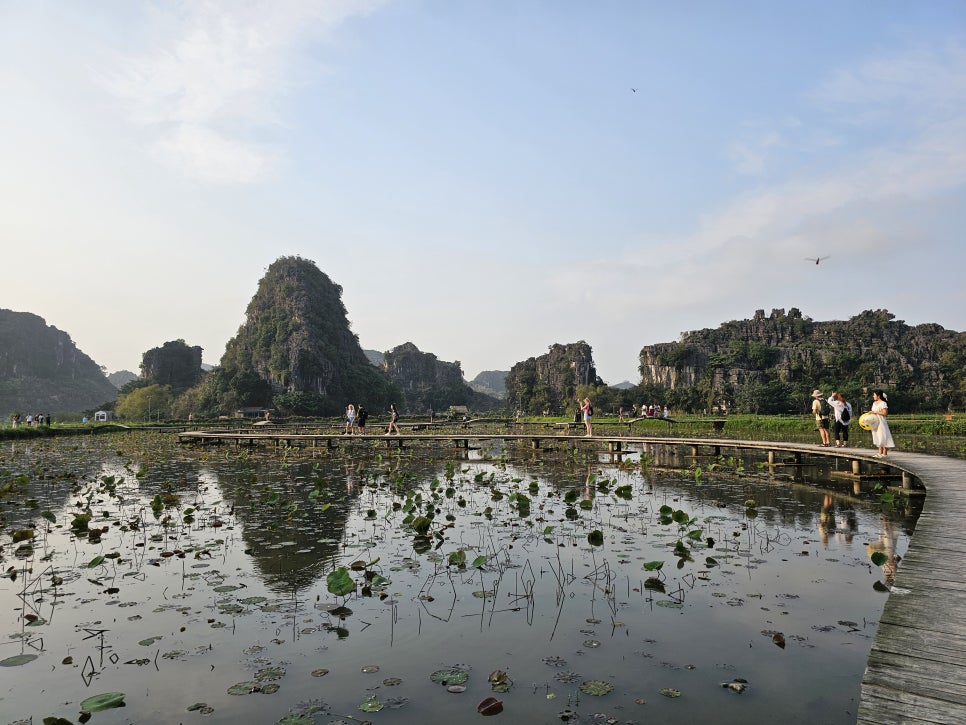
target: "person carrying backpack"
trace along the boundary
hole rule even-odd
[[[823,395],[821,391],[817,389],[812,392],[812,412],[815,417],[817,430],[819,431],[822,447],[830,447],[830,416],[833,409]]]
[[[848,447],[849,427],[852,417],[852,406],[844,397],[840,392],[833,392],[827,401],[834,412],[833,432],[835,440],[835,447]]]

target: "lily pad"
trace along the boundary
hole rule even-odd
[[[285,668],[281,667],[272,667],[258,670],[255,675],[255,680],[259,682],[266,682],[280,679],[285,676],[286,672]]]
[[[676,698],[680,697],[682,693],[678,690],[674,688],[663,688],[660,690],[660,694],[666,697],[672,698]]]
[[[38,658],[38,655],[32,654],[22,654],[10,657],[0,660],[0,666],[5,667],[12,667],[24,665]]]
[[[452,668],[437,670],[430,675],[430,679],[438,684],[446,686],[455,684],[460,685],[466,683],[468,679],[468,672],[458,668]]]
[[[227,693],[231,695],[245,695],[260,691],[262,686],[257,682],[253,681],[245,681],[234,684],[227,689]]]
[[[602,680],[586,680],[579,687],[580,690],[586,694],[596,696],[603,696],[613,691],[614,687],[612,684]]]
[[[116,692],[105,693],[88,698],[82,701],[80,705],[80,710],[88,712],[95,712],[118,707],[123,707],[125,694]]]
[[[370,695],[359,707],[359,709],[367,713],[378,712],[384,709],[384,704],[379,701],[378,700],[375,695]]]

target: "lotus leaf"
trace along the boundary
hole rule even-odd
[[[586,694],[596,696],[602,696],[608,694],[614,689],[613,685],[605,681],[599,680],[586,680],[579,687],[580,690]]]
[[[384,707],[383,703],[379,702],[375,695],[370,695],[359,707],[360,710],[368,713],[381,711]]]
[[[328,574],[326,578],[327,586],[327,590],[332,594],[336,596],[346,596],[355,590],[355,584],[350,575],[346,567],[340,567],[340,568]]]
[[[227,693],[231,695],[245,695],[260,691],[261,687],[259,683],[254,681],[244,681],[233,685],[227,689]]]
[[[285,676],[286,672],[285,668],[281,667],[271,667],[260,670],[255,673],[255,680],[259,682],[265,682],[280,679]]]
[[[468,679],[468,672],[458,668],[451,668],[438,670],[434,672],[430,675],[430,679],[438,684],[446,686],[454,684],[464,684]]]
[[[80,709],[87,712],[95,712],[118,707],[124,706],[124,693],[112,692],[114,693],[105,693],[88,698],[81,702]]]
[[[0,666],[5,667],[11,667],[24,665],[38,658],[38,655],[30,654],[22,654],[10,657],[0,660]]]

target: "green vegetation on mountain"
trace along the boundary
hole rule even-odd
[[[578,393],[587,394],[597,387],[603,387],[603,382],[598,377],[593,363],[591,347],[584,341],[570,344],[554,344],[549,347],[548,353],[516,363],[507,374],[505,380],[506,400],[510,408],[533,414],[549,411],[554,414],[567,413],[577,405]]]
[[[118,392],[105,376],[104,371],[89,357],[77,348],[68,334],[47,324],[43,318],[30,313],[0,309],[0,414],[7,420],[15,411],[24,414],[68,412],[94,408],[116,398]]]
[[[175,398],[200,381],[204,372],[201,367],[202,351],[201,346],[188,346],[183,339],[166,342],[160,347],[149,350],[142,354],[141,376],[129,381],[120,388],[118,399],[114,410],[119,417],[129,420],[149,420],[153,418],[169,417]]]
[[[451,363],[438,360],[434,354],[421,352],[413,343],[407,342],[385,353],[384,364],[387,375],[405,397],[405,408],[412,412],[423,413],[433,410],[439,412],[453,405],[464,405],[474,410],[489,410],[500,406],[500,401],[493,397],[475,391],[465,382],[459,361]]]
[[[178,340],[166,342],[160,347],[149,350],[142,355],[141,372],[141,380],[153,384],[168,386],[174,391],[181,391],[198,383],[202,375],[202,348],[198,346],[188,346],[182,338]]]
[[[327,415],[342,413],[348,403],[362,403],[374,409],[399,399],[398,393],[384,374],[370,364],[350,326],[341,298],[342,288],[333,282],[310,261],[297,257],[281,257],[269,267],[246,311],[246,320],[227,346],[219,366],[207,373],[201,383],[181,396],[174,407],[180,415],[232,414],[239,408],[253,406],[275,408],[283,413]]]
[[[963,408],[966,403],[966,333],[950,331],[934,323],[910,327],[885,310],[865,311],[845,321],[815,322],[793,307],[787,312],[775,308],[767,318],[761,309],[749,320],[727,322],[716,328],[684,333],[680,342],[644,346],[640,353],[641,384],[636,392],[650,400],[666,402],[672,409],[690,411],[718,409],[746,413],[801,412],[811,401],[810,392],[817,387],[826,395],[839,390],[854,404],[870,401],[872,388],[882,388],[887,392],[892,410],[907,412],[936,412]]]

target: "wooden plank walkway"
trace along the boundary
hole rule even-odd
[[[966,461],[899,451],[888,455],[887,461],[915,475],[926,486],[927,496],[908,549],[896,573],[893,591],[889,596],[881,617],[862,684],[858,723],[966,723],[966,552],[963,528],[966,519]]]
[[[777,453],[794,456],[799,462],[805,454],[850,460],[854,473],[881,471],[902,472],[904,487],[909,488],[917,481],[928,490],[924,506],[907,551],[898,568],[893,587],[882,613],[863,679],[857,721],[860,725],[888,723],[966,723],[966,537],[962,536],[966,518],[966,461],[895,450],[885,459],[874,458],[874,448],[827,448],[812,444],[661,436],[582,436],[553,432],[518,434],[464,430],[442,434],[421,434],[346,436],[339,434],[268,432],[213,432],[191,431],[179,434],[181,441],[250,443],[352,445],[375,441],[402,447],[407,442],[450,442],[467,449],[470,441],[498,440],[527,442],[535,449],[561,442],[570,445],[606,445],[610,453],[628,454],[631,446],[654,444],[689,446],[695,456],[704,447],[719,456],[722,450],[765,450],[770,458]]]

